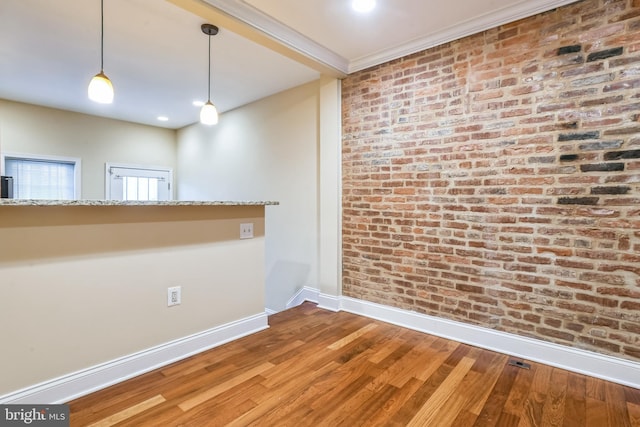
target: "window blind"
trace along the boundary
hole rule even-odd
[[[13,158],[5,158],[5,174],[13,177],[14,187],[14,198],[23,199],[34,199],[71,200],[75,198],[75,164],[68,162],[63,162],[44,160],[37,160]]]

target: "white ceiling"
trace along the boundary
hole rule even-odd
[[[206,100],[208,39],[199,28],[207,20],[201,16],[220,16],[222,23],[234,22],[233,31],[218,22],[220,33],[212,38],[212,100],[223,113],[258,99],[316,79],[323,72],[340,76],[479,31],[576,1],[572,0],[460,0],[447,2],[427,0],[377,0],[378,7],[366,16],[352,11],[346,0],[105,0],[105,37],[104,70],[115,86],[115,102],[110,105],[99,105],[87,100],[86,87],[100,67],[100,0],[0,0],[0,98],[24,102],[169,128],[180,128],[198,120],[199,108],[192,105],[193,100]],[[170,117],[168,122],[156,121],[159,115]],[[191,11],[212,10],[212,15]]]

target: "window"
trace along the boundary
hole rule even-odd
[[[14,154],[4,153],[2,157],[3,175],[13,177],[13,197],[19,199],[71,200],[80,198],[80,159],[64,157],[23,154]]]
[[[168,168],[125,165],[117,165],[106,163],[106,191],[107,199],[111,200],[140,201],[150,201],[171,200],[172,169]]]

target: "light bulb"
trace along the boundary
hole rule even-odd
[[[111,82],[107,76],[101,71],[100,73],[93,77],[88,87],[88,95],[89,99],[95,102],[106,104],[112,103],[114,98],[114,93],[113,86]]]
[[[200,123],[207,125],[214,125],[218,123],[218,113],[216,108],[214,104],[209,100],[208,100],[202,108],[200,114]]]
[[[375,8],[376,2],[375,0],[353,0],[352,3],[352,7],[355,11],[363,13],[369,12]]]

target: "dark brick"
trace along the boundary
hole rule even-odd
[[[579,145],[579,149],[583,151],[596,151],[615,148],[620,148],[623,144],[623,140],[616,140],[612,141],[602,141],[593,143],[583,144]]]
[[[617,48],[609,49],[601,51],[590,53],[587,57],[587,62],[591,62],[593,61],[605,59],[611,57],[620,55],[624,52],[622,46]]]
[[[558,199],[558,204],[565,205],[597,205],[599,198],[597,197],[578,197],[574,198],[568,197],[562,197]]]
[[[579,166],[582,172],[599,172],[620,171],[624,171],[624,163],[601,163],[599,164],[588,164]]]
[[[557,52],[557,55],[564,55],[564,54],[580,52],[581,50],[581,45],[572,45],[568,46],[564,46],[559,48]]]
[[[617,186],[613,187],[595,187],[591,189],[591,194],[627,194],[631,189],[630,187],[624,186]]]
[[[594,131],[590,132],[577,133],[563,134],[558,135],[558,141],[567,141],[578,140],[595,139],[599,138],[600,135],[598,131]]]
[[[578,159],[580,157],[576,154],[566,154],[560,156],[560,161],[574,161]]]
[[[632,159],[640,158],[640,150],[626,150],[628,151],[609,152],[605,153],[604,158],[606,160]]]

